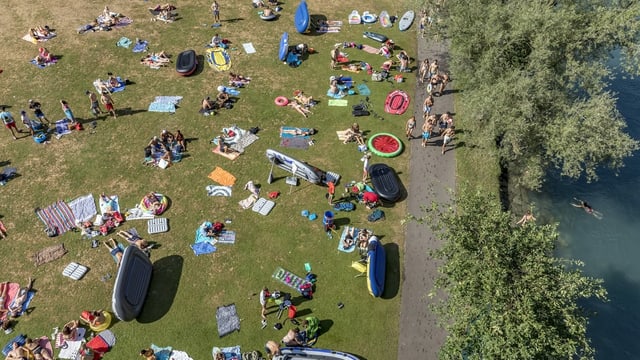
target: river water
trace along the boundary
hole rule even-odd
[[[640,359],[640,221],[636,218],[640,213],[640,152],[627,160],[624,167],[617,176],[607,169],[601,170],[599,182],[572,181],[551,174],[541,193],[533,194],[535,214],[540,221],[553,221],[559,223],[560,239],[556,255],[583,261],[585,274],[603,279],[611,301],[604,303],[589,300],[585,305],[589,310],[598,312],[591,319],[587,332],[597,352],[596,358],[605,360]],[[628,124],[628,130],[633,138],[640,139],[640,79],[617,79],[611,89],[618,93],[618,107]],[[603,214],[601,221],[570,204],[574,197],[585,200],[595,209]]]

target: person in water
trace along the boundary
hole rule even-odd
[[[575,207],[584,209],[584,211],[588,214],[592,215],[597,218],[600,219],[602,218],[602,214],[597,211],[590,205],[585,201],[580,199],[574,198],[575,202],[572,202],[571,205]]]

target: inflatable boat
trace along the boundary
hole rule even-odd
[[[358,360],[358,357],[350,354],[328,349],[321,349],[305,347],[293,347],[291,348],[287,347],[281,349],[281,355],[277,355],[272,359],[277,360],[294,360],[303,359],[310,360],[308,359],[317,360]]]
[[[367,11],[366,11],[362,13],[361,19],[363,23],[368,24],[375,23],[377,20],[377,15],[371,13]]]
[[[194,73],[197,67],[197,58],[195,50],[187,50],[180,53],[177,58],[176,63],[176,70],[179,75],[184,76],[188,76]]]
[[[305,33],[309,30],[310,22],[310,17],[306,1],[302,0],[298,6],[295,13],[294,18],[294,23],[296,30],[300,33]]]
[[[368,246],[367,263],[367,280],[369,293],[375,297],[380,297],[384,290],[386,270],[386,256],[385,251],[377,236],[372,236],[369,240]]]
[[[405,92],[401,90],[394,90],[388,94],[385,101],[384,111],[390,114],[400,115],[404,113],[407,109],[409,105],[410,101],[409,95]]]
[[[112,298],[112,309],[117,318],[123,321],[130,321],[138,317],[143,307],[149,287],[153,270],[153,266],[147,254],[135,246],[128,246],[125,250],[119,267],[114,286]]]
[[[226,50],[220,47],[216,47],[214,48],[210,48],[206,50],[206,58],[209,66],[219,71],[228,71],[231,67],[231,60],[229,55]]]
[[[295,159],[272,149],[267,149],[266,152],[267,157],[272,164],[296,176],[313,184],[322,184],[322,182],[326,176],[325,172],[304,162]]]
[[[363,33],[363,35],[364,37],[383,43],[388,40],[387,36],[383,35],[383,34],[367,31]]]
[[[372,185],[375,191],[382,199],[392,203],[398,201],[402,196],[402,189],[400,185],[398,177],[394,169],[383,163],[369,165],[368,171]]]

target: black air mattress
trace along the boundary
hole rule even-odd
[[[117,318],[123,321],[130,321],[136,318],[142,310],[147,294],[153,270],[152,264],[147,254],[135,246],[130,246],[125,249],[118,271],[114,286],[112,301],[112,309]]]
[[[397,202],[402,196],[402,188],[400,185],[398,177],[394,169],[385,164],[381,163],[370,165],[368,169],[369,175],[375,192],[384,200],[391,202]]]
[[[193,50],[187,50],[180,53],[177,58],[176,63],[176,70],[180,75],[184,76],[188,76],[192,74],[196,70],[197,66],[197,61],[196,52]]]

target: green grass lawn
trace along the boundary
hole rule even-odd
[[[94,249],[75,232],[48,239],[33,210],[60,199],[69,200],[90,193],[118,194],[123,208],[132,207],[150,190],[168,195],[172,203],[165,215],[170,221],[170,232],[145,237],[161,245],[152,252],[154,275],[147,303],[139,321],[115,324],[112,328],[119,341],[109,356],[116,359],[135,358],[140,349],[152,343],[186,351],[195,359],[210,359],[211,347],[241,345],[244,351],[262,348],[267,339],[280,340],[287,330],[274,331],[275,311],[269,315],[269,327],[261,330],[258,294],[262,286],[288,291],[270,277],[278,265],[304,276],[304,263],[310,263],[318,277],[316,297],[297,306],[301,314],[312,314],[322,321],[322,334],[316,346],[354,353],[366,359],[396,358],[403,238],[404,202],[385,208],[386,222],[367,224],[367,211],[361,207],[350,213],[337,213],[336,224],[372,227],[382,238],[388,257],[387,285],[382,299],[373,299],[368,293],[365,279],[349,266],[359,256],[337,252],[337,237],[330,241],[322,229],[321,214],[330,208],[325,199],[326,189],[305,182],[291,189],[284,181],[285,171],[275,170],[277,182],[266,184],[270,166],[264,154],[266,149],[273,148],[327,170],[342,174],[341,184],[361,178],[361,155],[354,144],[342,145],[334,131],[346,129],[354,121],[349,108],[363,98],[349,95],[349,107],[328,107],[326,95],[330,75],[351,75],[358,84],[371,78],[364,72],[357,74],[329,70],[329,51],[335,43],[347,41],[377,46],[360,35],[367,29],[391,36],[398,46],[415,55],[415,27],[405,33],[375,25],[347,25],[347,16],[355,5],[333,0],[308,3],[312,14],[345,22],[340,33],[302,35],[295,32],[292,19],[297,1],[287,1],[278,21],[262,22],[249,1],[221,2],[223,25],[213,30],[208,1],[177,2],[179,20],[171,24],[151,22],[147,7],[156,4],[118,0],[108,2],[111,9],[135,19],[132,25],[111,31],[77,35],[75,29],[101,13],[104,2],[91,1],[52,3],[34,8],[32,4],[11,0],[0,17],[3,51],[0,55],[0,104],[5,104],[17,119],[30,98],[38,99],[50,120],[64,118],[58,100],[67,99],[76,115],[90,129],[89,102],[83,93],[108,71],[134,82],[125,91],[113,95],[120,117],[98,120],[96,131],[75,132],[40,146],[27,137],[14,141],[6,130],[0,131],[1,161],[18,168],[19,176],[0,189],[0,214],[9,231],[8,240],[0,240],[2,270],[0,280],[24,283],[30,275],[36,278],[32,313],[20,318],[15,330],[33,337],[50,334],[52,328],[78,316],[83,309],[110,308],[113,278],[105,282],[100,280],[106,273],[115,274],[117,268],[104,246]],[[198,112],[200,101],[207,95],[215,96],[217,86],[227,83],[227,75],[202,64],[194,76],[181,78],[172,66],[155,71],[139,64],[140,55],[114,45],[123,36],[148,40],[151,52],[163,50],[174,56],[185,49],[195,49],[200,56],[215,32],[231,41],[232,71],[252,78],[232,110],[223,110],[217,116],[203,117]],[[159,135],[162,129],[180,129],[190,141],[185,159],[166,170],[141,166],[143,149],[152,136]],[[412,73],[403,84],[366,82],[372,90],[371,103],[384,120],[368,117],[356,119],[368,133],[389,132],[402,135],[407,115],[395,116],[383,113],[384,98],[391,89],[402,88],[412,92],[416,82]],[[243,128],[260,127],[259,140],[234,162],[212,153],[210,141],[224,127],[234,124]],[[199,224],[206,220],[219,221],[232,220],[226,227],[237,232],[236,245],[219,245],[217,253],[196,257],[189,247]],[[58,64],[41,70],[27,62],[36,55],[38,46],[20,39],[33,26],[46,24],[57,30],[58,37],[44,44],[53,54],[62,56]],[[263,194],[276,190],[282,193],[272,213],[265,217],[239,207],[237,202],[250,195],[242,187],[249,179],[261,185]],[[316,50],[298,69],[284,65],[276,59],[281,32],[289,31],[291,45],[304,42]],[[302,150],[279,148],[279,127],[284,126],[316,127],[315,146]],[[276,96],[291,96],[297,88],[321,101],[308,120],[289,108],[279,108],[272,103]],[[242,331],[218,339],[215,317],[216,307],[235,302],[242,321]],[[213,182],[206,177],[217,165],[237,176],[232,197],[208,197],[204,188]],[[185,97],[175,115],[145,112],[149,104],[157,95],[177,95]],[[36,268],[30,258],[37,250],[62,242],[69,251],[63,258]],[[357,9],[401,15],[407,8],[389,0],[361,3]],[[61,270],[72,260],[91,267],[85,278],[76,282],[62,276]],[[407,187],[408,152],[392,159],[373,158],[371,163],[386,162],[395,168]],[[377,69],[384,58],[351,48],[344,50],[352,61],[368,61]],[[125,222],[120,229],[135,228],[146,236],[145,221]],[[318,213],[319,219],[311,222],[299,215],[303,209]],[[252,42],[258,53],[247,55],[241,48],[245,42]],[[0,343],[11,337],[0,333]]]

